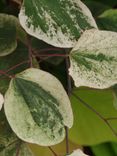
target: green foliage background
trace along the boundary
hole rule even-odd
[[[86,148],[86,153],[92,156],[117,156],[117,137],[103,120],[99,118],[99,116],[90,109],[89,109],[74,97],[74,95],[71,95],[70,98],[72,105],[74,116],[74,124],[69,133],[69,140],[70,152],[77,148]],[[73,88],[73,94],[77,95],[87,103],[105,118],[117,117],[117,109],[115,106],[117,103],[113,104],[113,101],[116,100],[117,102],[116,96],[112,96],[116,93],[116,89],[111,88],[106,90],[95,90],[84,87],[78,88],[80,89]],[[98,26],[102,30],[108,30],[117,32],[117,0],[82,0],[88,7],[91,10],[92,14],[96,21]],[[40,67],[44,70],[49,72],[57,77],[61,82],[67,91],[67,73],[65,64],[66,60],[64,58],[57,56],[59,57],[52,57],[45,60],[40,61],[37,56],[37,60],[33,60],[34,66],[38,66],[38,61]],[[27,48],[25,45],[25,32],[21,31],[20,33],[20,27],[17,34],[20,41],[17,48],[14,53],[11,54],[0,59],[0,70],[6,70],[13,66],[14,66],[22,61],[26,61],[28,56],[27,55]],[[19,11],[19,5],[15,1],[5,0],[0,0],[0,13],[6,13],[10,15],[15,15],[17,18]],[[35,156],[51,156],[52,154],[50,150],[46,147],[41,147],[36,145],[28,144],[28,145],[33,152]],[[33,37],[32,38],[32,45],[34,49],[38,50],[42,50],[47,48],[53,49],[54,47],[47,44]],[[8,87],[9,80],[0,75],[0,92],[4,94]],[[65,154],[65,141],[62,143],[52,147],[55,152],[61,155]],[[24,64],[14,70],[10,71],[9,74],[15,74],[27,68],[29,64]],[[65,54],[68,49],[55,49],[51,51],[52,54],[58,53]],[[4,127],[3,124],[6,120],[2,113],[3,109],[0,113],[1,121],[0,128],[3,132]],[[108,122],[117,133],[117,120],[113,120]],[[47,55],[49,53],[48,51],[44,53]],[[7,133],[12,130],[8,130]]]

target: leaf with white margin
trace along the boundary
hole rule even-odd
[[[26,39],[26,33],[22,28],[20,25],[20,24],[18,20],[19,19],[14,16],[6,14],[2,14],[1,12],[0,17],[0,56],[5,56],[12,53],[16,48],[17,46],[17,38],[21,40],[23,42],[27,42],[25,41]]]
[[[69,72],[73,79],[76,87],[82,86],[86,86],[96,88],[102,89],[107,88],[117,83],[117,33],[108,31],[101,31],[94,29],[90,30],[85,31],[79,40],[77,44],[73,49],[70,56],[71,68],[70,66]]]
[[[71,107],[69,99],[63,87],[59,81],[52,75],[51,74],[38,69],[32,68],[30,68],[21,73],[16,75],[14,79],[11,80],[9,88],[5,96],[5,105],[4,103],[5,113],[8,121],[11,127],[18,137],[27,142],[34,143],[44,146],[47,146],[56,144],[60,142],[64,139],[65,135],[65,131],[64,126],[71,128],[73,123],[73,116]]]
[[[17,47],[16,36],[16,28],[14,22],[14,16],[5,14],[0,14],[0,56],[4,56],[9,54],[13,52],[16,48]]]
[[[82,150],[78,149],[76,150],[71,154],[68,156],[89,156],[85,154],[84,154]]]
[[[19,18],[21,24],[25,31],[31,35],[52,45],[58,47],[67,47],[65,48],[73,47],[83,31],[89,29],[93,28],[97,28],[97,26],[88,8],[79,0],[50,0],[52,1],[44,0],[24,0],[20,11]]]
[[[3,95],[0,93],[0,109],[1,111],[4,101]]]

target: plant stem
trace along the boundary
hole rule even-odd
[[[16,152],[16,156],[19,156],[21,147],[21,142],[22,144],[21,140],[18,144]]]
[[[72,88],[71,85],[71,78],[69,74],[69,64],[70,66],[69,61],[69,57],[68,57],[70,55],[67,55],[67,56],[65,59],[66,68],[67,82],[67,92],[68,96],[70,96]],[[68,131],[68,127],[65,127],[66,135],[66,155],[70,154],[69,153],[69,142],[68,135],[69,135]]]
[[[49,150],[53,153],[54,156],[58,156],[53,149],[49,146],[48,145]]]
[[[6,72],[8,72],[12,70],[17,68],[18,67],[22,65],[30,62],[31,61],[28,60],[21,62],[18,64],[17,64],[14,66],[8,69]]]
[[[20,66],[31,61],[27,60],[22,62],[18,64],[17,64],[14,66],[10,68],[6,71],[1,71],[0,69],[0,76],[4,75],[11,79],[12,78],[16,77],[15,76],[14,74],[14,76],[7,74],[8,72],[13,70],[14,69],[15,69]]]
[[[32,55],[33,53],[31,43],[31,38],[28,34],[27,37],[27,43],[29,54],[30,66],[31,68],[33,66],[32,59],[33,58]]]
[[[15,76],[7,74],[5,71],[0,70],[0,74],[4,75],[11,79],[11,78],[15,78],[13,77]]]

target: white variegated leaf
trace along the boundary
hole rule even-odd
[[[47,146],[56,144],[60,142],[64,139],[65,135],[65,131],[64,126],[71,127],[73,123],[73,116],[71,107],[69,99],[62,85],[61,84],[55,77],[48,73],[38,69],[30,68],[19,74],[17,74],[15,78],[11,80],[9,88],[5,96],[5,105],[4,103],[5,112],[6,116],[11,127],[18,137],[25,141],[38,144],[40,145]]]
[[[117,83],[117,33],[108,31],[101,31],[94,29],[90,30],[87,30],[81,37],[76,45],[73,49],[71,53],[70,58],[71,66],[69,70],[70,74],[74,80],[75,84],[77,87],[81,86],[85,86],[102,89],[107,88]]]
[[[3,95],[0,93],[0,109],[1,111],[4,101]]]
[[[79,0],[50,0],[52,1],[44,0],[24,0],[20,12],[19,16],[20,22],[22,26],[29,34],[50,44],[54,46],[61,47],[73,47],[75,43],[78,39],[82,32],[87,29],[93,28],[97,28],[97,26],[88,8]]]
[[[89,156],[85,154],[81,151],[83,150],[78,149],[76,150],[71,154],[68,156]]]

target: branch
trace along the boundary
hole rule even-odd
[[[48,145],[49,150],[53,153],[54,156],[58,156],[53,149],[49,146]]]

